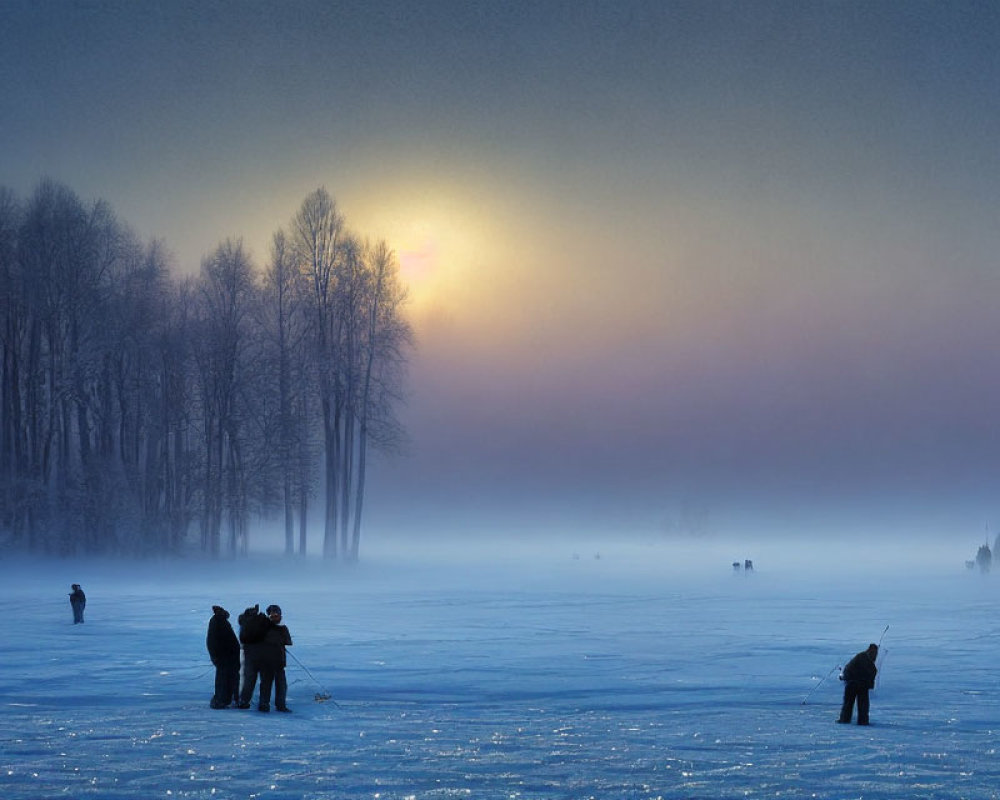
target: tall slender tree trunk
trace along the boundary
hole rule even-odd
[[[299,500],[300,504],[299,517],[299,554],[304,558],[307,554],[307,529],[308,507],[308,493],[303,487]]]
[[[283,498],[285,538],[285,556],[294,556],[295,548],[293,499],[292,492],[291,477],[288,471],[286,463],[283,478]]]
[[[367,424],[363,415],[359,433],[358,461],[352,537],[351,546],[351,559],[355,561],[359,559],[361,524],[364,501],[366,466],[367,440]]]
[[[353,476],[354,425],[352,412],[349,405],[344,414],[344,442],[342,455],[341,478],[340,490],[341,494],[340,529],[341,552],[345,559],[350,556],[349,538],[349,526],[351,500],[350,493]]]
[[[337,494],[336,487],[338,446],[336,429],[329,398],[323,398],[324,411],[325,479],[324,496],[325,508],[324,531],[324,557],[333,559],[337,558]]]

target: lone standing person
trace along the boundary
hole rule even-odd
[[[216,671],[213,697],[209,706],[214,709],[222,709],[239,702],[240,654],[240,644],[229,620],[230,613],[221,606],[212,605],[213,615],[209,622],[206,640],[207,649]]]
[[[869,725],[869,690],[873,689],[877,673],[876,660],[878,652],[878,646],[872,642],[867,649],[855,655],[847,664],[842,672],[841,679],[845,682],[843,703],[838,723],[847,724],[851,722],[855,700],[857,701],[857,725]]]
[[[79,584],[71,584],[72,591],[69,595],[71,606],[73,612],[74,624],[80,624],[84,623],[84,611],[86,603],[86,596]]]

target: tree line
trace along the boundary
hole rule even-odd
[[[65,185],[47,179],[24,201],[0,186],[0,537],[4,549],[43,554],[174,554],[194,545],[210,556],[247,554],[250,520],[276,516],[283,522],[286,554],[306,553],[310,517],[323,520],[323,555],[355,561],[359,555],[369,453],[398,449],[405,437],[397,416],[412,339],[395,255],[385,242],[365,240],[350,231],[333,198],[321,187],[307,196],[287,226],[274,232],[266,263],[259,269],[240,239],[226,239],[202,260],[199,276],[173,278],[169,254],[161,240],[143,243],[103,200],[87,204]],[[323,503],[321,514],[309,514],[312,500]]]

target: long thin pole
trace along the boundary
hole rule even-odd
[[[889,628],[889,624],[887,624],[884,629],[878,640],[879,654],[877,660],[877,666],[876,681],[881,685],[881,667],[884,662],[885,654],[881,647],[882,640]]]
[[[324,700],[330,700],[336,707],[341,708],[341,707],[333,698],[331,694],[318,680],[311,672],[294,654],[287,650],[286,652],[306,673],[317,685],[322,691],[324,696],[321,698]]]
[[[802,701],[801,704],[805,705],[814,692],[818,689],[835,670],[839,669],[839,665],[835,665],[810,691]]]

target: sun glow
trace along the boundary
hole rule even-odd
[[[480,302],[473,297],[481,292],[481,282],[487,270],[482,269],[483,258],[495,250],[488,215],[476,211],[474,204],[463,201],[462,192],[431,192],[425,187],[419,190],[400,191],[396,196],[381,195],[375,205],[352,203],[351,219],[362,219],[361,228],[378,232],[396,253],[401,281],[408,290],[410,310],[418,316],[451,314]]]
[[[417,248],[401,250],[398,254],[401,278],[410,286],[418,284],[432,278],[435,270],[438,265],[439,251],[439,246],[436,239],[428,237]]]

